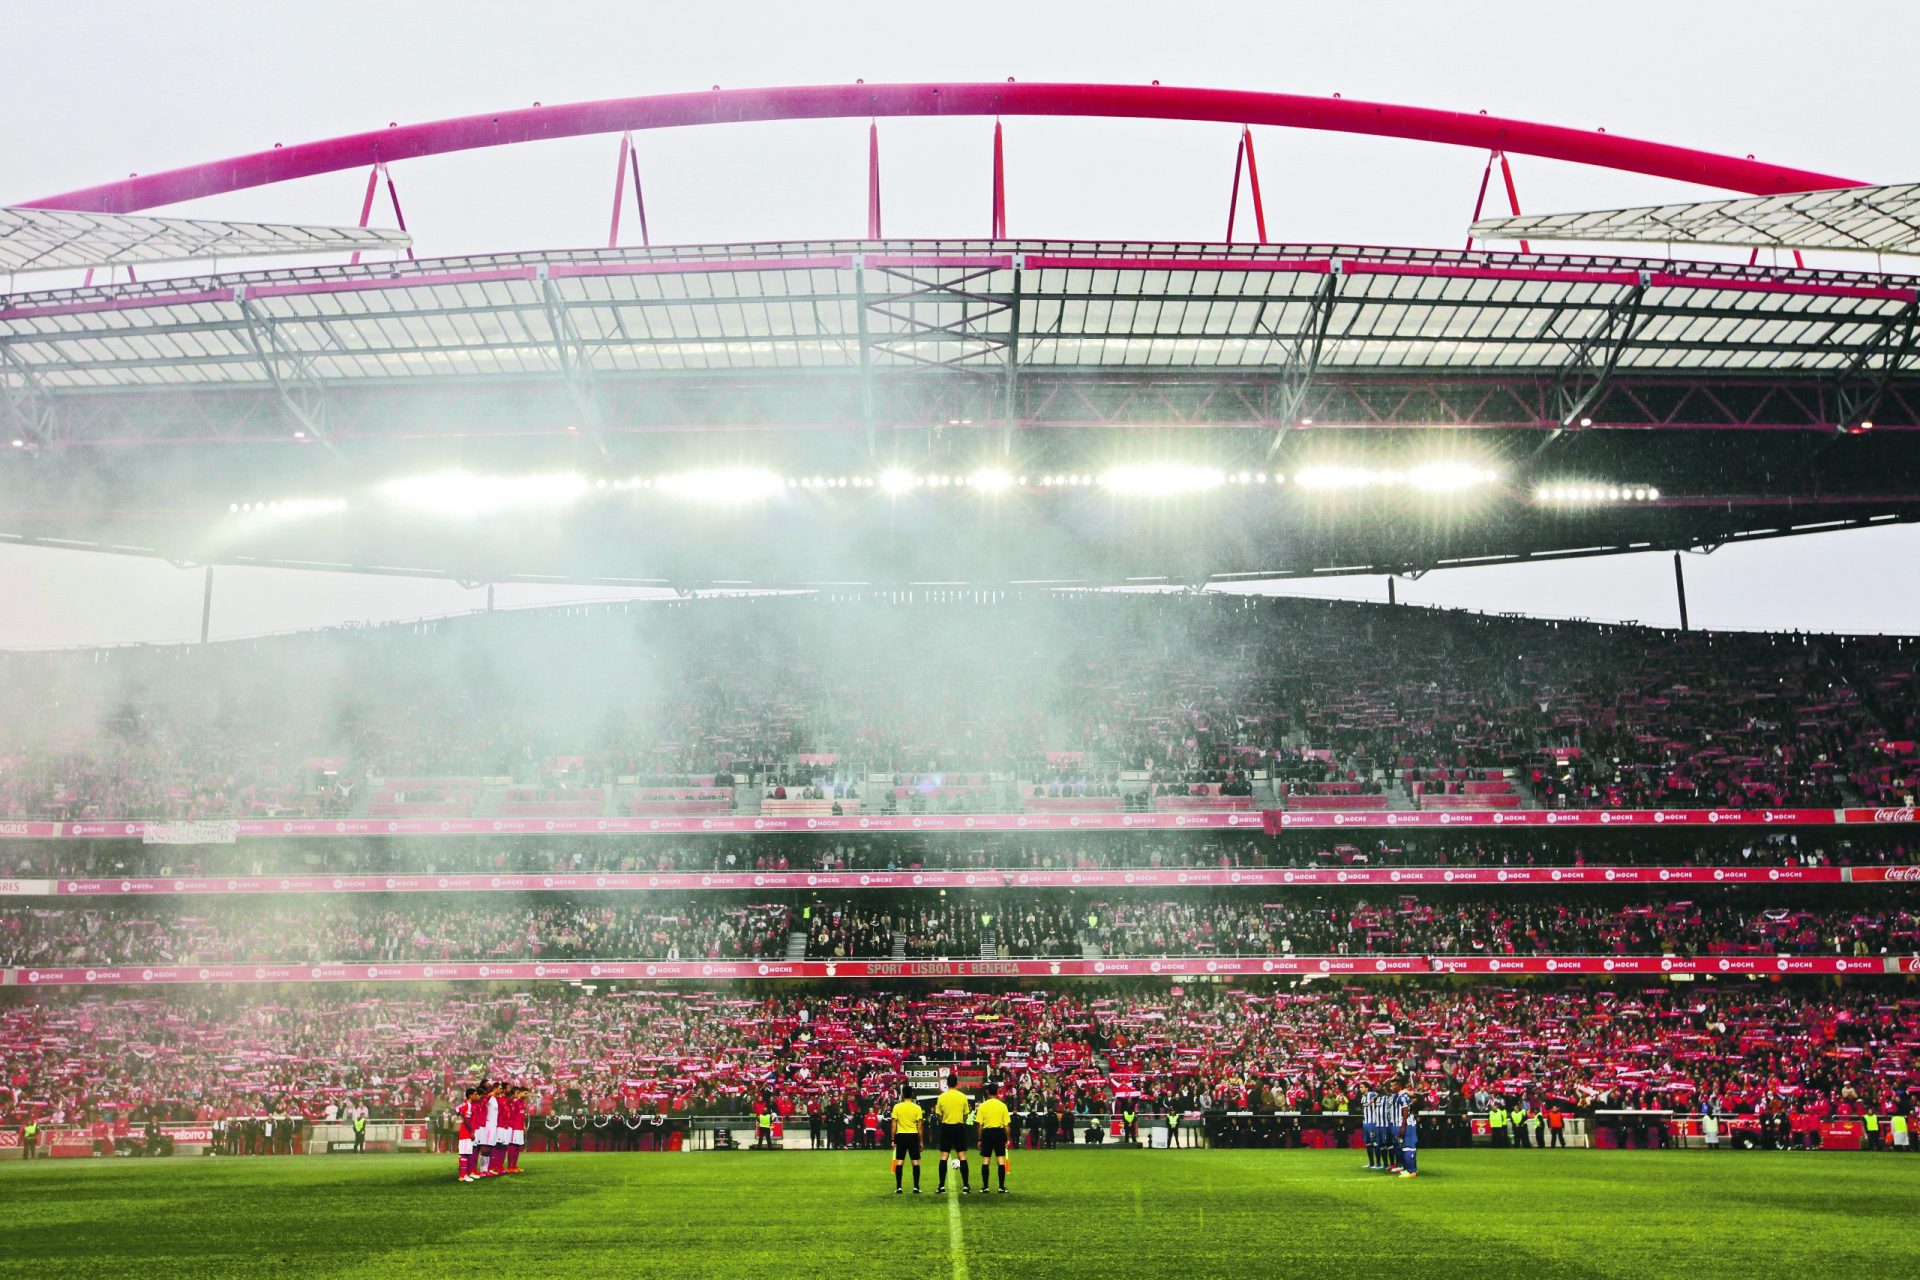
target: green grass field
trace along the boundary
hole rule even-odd
[[[1358,1152],[1081,1150],[1017,1154],[1008,1196],[935,1197],[931,1161],[923,1173],[928,1195],[894,1197],[884,1155],[798,1152],[531,1156],[522,1176],[460,1186],[449,1159],[422,1157],[48,1161],[0,1166],[0,1276],[299,1276],[404,1277],[819,1276],[880,1280],[996,1280],[1012,1276],[1229,1277],[1654,1276],[1910,1275],[1920,1273],[1914,1224],[1920,1205],[1920,1157],[1851,1154],[1429,1151],[1416,1181],[1364,1173]]]

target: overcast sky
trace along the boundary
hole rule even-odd
[[[710,87],[891,80],[1149,81],[1379,99],[1591,127],[1882,182],[1920,178],[1920,142],[1892,55],[1920,47],[1920,4],[1608,3],[1133,4],[692,4],[332,0],[324,6],[205,0],[188,5],[0,0],[0,204],[289,142],[492,109]],[[1016,119],[1006,126],[1012,235],[1208,239],[1220,237],[1236,132],[1229,126]],[[845,120],[664,132],[639,141],[655,242],[851,237],[864,232],[865,123]],[[1460,243],[1485,155],[1459,149],[1266,129],[1257,138],[1270,234],[1276,239],[1426,245]],[[604,244],[616,140],[592,138],[409,162],[393,170],[421,255]],[[1920,530],[1890,529],[1757,544],[1686,559],[1695,625],[1920,632],[1920,594],[1910,587]],[[0,547],[0,647],[181,640],[198,636],[201,575],[157,563]],[[1671,624],[1676,619],[1670,557],[1447,571],[1399,586],[1402,601]],[[896,236],[985,234],[990,124],[965,120],[881,124],[887,232]],[[213,634],[256,634],[341,621],[423,616],[477,607],[482,597],[449,584],[220,570]],[[1513,165],[1527,212],[1622,206],[1709,194],[1664,182],[1520,158]],[[264,220],[351,223],[365,175],[345,173],[166,211]],[[1328,593],[1385,598],[1384,582],[1355,579],[1315,585]],[[548,601],[524,588],[498,597],[502,605]]]

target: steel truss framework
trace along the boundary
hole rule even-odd
[[[1770,196],[1586,212],[1476,219],[1471,229],[1476,238],[1518,240],[1524,237],[1556,242],[1720,245],[1758,248],[1856,251],[1905,255],[1920,249],[1920,184],[1905,184],[1802,192]]]
[[[1319,377],[1302,397],[1285,377],[1109,376],[1030,372],[996,386],[983,379],[933,376],[683,381],[662,385],[611,380],[595,387],[594,409],[584,410],[565,379],[507,389],[447,388],[430,397],[419,391],[331,391],[325,400],[329,439],[379,440],[402,418],[409,433],[453,437],[553,434],[597,414],[602,435],[729,429],[808,432],[857,426],[871,419],[877,429],[1000,427],[1019,429],[1175,428],[1273,432],[1277,448],[1283,425],[1295,423],[1293,438],[1372,429],[1462,428],[1551,434],[1559,429],[1555,383],[1544,378],[1434,380],[1383,375]],[[144,394],[38,399],[59,406],[36,415],[34,393],[15,386],[21,429],[71,445],[212,444],[286,440],[289,427],[313,429],[274,389],[235,390],[194,397]],[[1587,411],[1607,431],[1829,431],[1847,404],[1835,386],[1699,377],[1613,379]],[[1878,399],[1876,426],[1897,433],[1920,421],[1920,386],[1889,387]]]
[[[1323,246],[840,242],[526,255],[269,272],[19,295],[0,307],[0,385],[17,429],[48,445],[379,436],[388,430],[456,434],[756,427],[1197,426],[1266,430],[1390,427],[1761,429],[1912,428],[1920,425],[1920,278],[1720,264]]]
[[[0,207],[0,273],[29,273],[55,270],[104,268],[225,258],[229,260],[318,255],[349,251],[403,251],[410,248],[412,240],[405,232],[377,229],[165,218]]]

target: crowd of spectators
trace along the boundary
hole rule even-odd
[[[1331,893],[1291,895],[1283,902],[1096,901],[1087,906],[1084,937],[1110,955],[1288,955],[1413,954],[1433,956],[1835,954],[1853,956],[1920,953],[1920,902],[1907,895],[1863,901],[1800,893],[1791,907],[1726,892],[1709,899],[1560,892],[1497,897],[1403,894],[1383,899]]]
[[[1788,903],[1775,889],[1723,888],[1693,894],[1579,890],[1456,890],[1386,894],[1353,890],[1296,891],[1270,902],[1258,891],[1187,893],[1177,897],[1073,893],[959,893],[938,897],[872,894],[741,904],[738,899],[677,895],[668,903],[620,898],[479,896],[202,899],[0,908],[0,966],[473,961],[520,959],[747,959],[785,956],[792,941],[814,959],[1384,954],[1437,956],[1598,955],[1920,955],[1920,897],[1911,891],[1799,890]]]
[[[1722,829],[1497,830],[1292,831],[1275,837],[1248,831],[1077,833],[890,834],[857,839],[820,835],[676,838],[532,837],[270,840],[199,846],[135,845],[125,841],[0,841],[0,875],[36,878],[413,874],[747,873],[877,871],[1031,871],[1355,867],[1525,867],[1630,866],[1820,867],[1898,865],[1920,860],[1920,842],[1903,823],[1840,830]]]
[[[1083,954],[1077,911],[1067,903],[1013,898],[910,899],[871,905],[871,898],[809,906],[808,957],[817,959],[902,957],[915,959],[987,956],[1029,958],[1079,957]]]
[[[1918,647],[1911,641],[1665,631],[1322,601],[1088,594],[1084,597],[1012,596],[997,605],[760,599],[575,608],[217,644],[0,657],[0,819],[225,817],[351,811],[381,785],[495,778],[530,787],[612,787],[622,779],[717,779],[822,793],[873,775],[992,774],[1034,792],[1120,800],[1134,788],[1249,788],[1256,768],[1295,788],[1348,777],[1369,788],[1413,770],[1507,768],[1546,803],[1591,806],[1904,804],[1914,793]],[[913,791],[905,800],[935,806],[966,797]]]
[[[531,991],[310,990],[294,993],[118,996],[96,991],[0,1004],[0,1125],[287,1114],[316,1118],[351,1097],[379,1116],[426,1116],[478,1075],[534,1082],[534,1117],[627,1112],[738,1116],[760,1106],[790,1118],[824,1106],[853,1116],[890,1102],[912,1063],[968,1062],[991,1073],[1012,1105],[1030,1111],[1187,1110],[1346,1112],[1364,1082],[1408,1072],[1424,1097],[1517,1098],[1578,1113],[1613,1108],[1717,1109],[1724,1116],[1881,1114],[1920,1103],[1920,999],[1881,988],[1759,983],[1709,986],[1536,984],[1527,987],[1255,984],[1229,987],[855,993],[541,988]]]
[[[210,900],[94,907],[58,906],[0,909],[0,965],[230,964],[235,963],[414,962],[621,957],[673,960],[741,960],[785,955],[795,912],[785,904],[687,900],[636,904],[632,900],[487,903],[484,899],[447,897],[434,901],[324,899]]]

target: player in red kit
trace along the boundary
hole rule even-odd
[[[474,1155],[471,1173],[475,1180],[485,1175],[487,1165],[487,1146],[490,1141],[487,1119],[488,1087],[484,1081],[475,1088],[471,1114],[471,1125],[474,1135]]]
[[[462,1102],[454,1109],[459,1121],[457,1148],[458,1152],[458,1181],[465,1183],[474,1181],[477,1100],[480,1092],[476,1087],[469,1087]]]
[[[525,1126],[528,1107],[527,1090],[524,1086],[515,1086],[509,1090],[506,1100],[508,1110],[509,1144],[506,1150],[506,1173],[520,1173],[519,1161],[525,1138]]]
[[[502,1119],[505,1085],[496,1082],[483,1093],[481,1105],[480,1164],[479,1177],[487,1178],[500,1176],[504,1162],[504,1139],[505,1125]]]
[[[498,1097],[498,1125],[494,1158],[494,1171],[503,1175],[511,1171],[513,1121],[513,1092],[511,1086],[503,1086]]]

